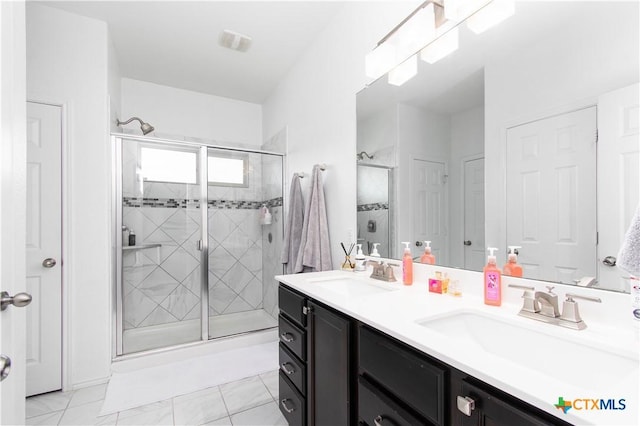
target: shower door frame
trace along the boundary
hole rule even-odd
[[[112,231],[112,256],[113,261],[112,322],[113,326],[112,339],[112,359],[162,352],[180,347],[204,344],[211,340],[217,340],[209,338],[209,315],[208,260],[209,255],[208,232],[208,153],[210,148],[227,151],[271,155],[281,157],[281,173],[283,208],[286,203],[284,178],[286,166],[286,154],[277,152],[255,149],[235,147],[221,145],[117,133],[111,133],[112,163],[112,222],[114,227]],[[124,332],[123,311],[122,225],[123,200],[122,151],[124,139],[138,142],[154,144],[154,143],[188,147],[198,149],[199,170],[197,175],[201,183],[200,188],[201,231],[199,243],[201,277],[201,327],[200,340],[187,343],[125,354],[123,350],[123,336]],[[241,333],[247,334],[252,332]]]

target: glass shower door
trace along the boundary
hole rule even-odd
[[[280,257],[282,242],[282,175],[283,157],[279,155],[209,148],[208,153],[208,258],[209,296],[208,301],[209,339],[277,327],[277,284],[272,277],[283,272]]]
[[[201,206],[203,179],[199,177],[201,156],[205,150],[197,146],[123,139],[118,139],[115,144],[121,155],[120,222],[117,226],[123,231],[117,247],[122,272],[117,290],[117,318],[120,322],[121,335],[116,338],[118,355],[198,341],[202,339],[201,311],[203,255],[201,239],[202,231],[202,211]]]

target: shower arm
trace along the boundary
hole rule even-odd
[[[124,122],[121,122],[118,118],[116,121],[117,125],[120,126],[128,124],[134,120],[140,121],[141,125],[145,123],[140,119],[137,117],[133,117],[128,120]]]

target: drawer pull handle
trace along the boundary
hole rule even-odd
[[[288,343],[292,342],[295,340],[294,336],[290,333],[282,333],[280,336],[282,340]]]
[[[289,401],[289,399],[282,399],[281,401],[281,405],[283,408],[287,413],[292,413],[294,410],[295,412],[295,407],[291,408],[290,409],[287,405],[287,401]]]
[[[382,422],[383,420],[381,415],[378,415],[373,421],[375,426],[382,426]]]
[[[467,416],[471,416],[472,412],[475,408],[475,402],[472,398],[468,397],[457,396],[457,406],[458,410]]]
[[[286,363],[281,364],[281,369],[288,375],[295,373],[295,369],[293,368],[291,368],[287,367],[293,365],[288,362]]]

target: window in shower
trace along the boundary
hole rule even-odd
[[[227,186],[248,187],[249,163],[249,155],[245,153],[210,153],[208,157],[208,181],[210,185]]]
[[[186,152],[178,149],[160,148],[155,148],[140,146],[140,170],[143,180],[148,181],[174,183],[197,184],[197,152]]]

